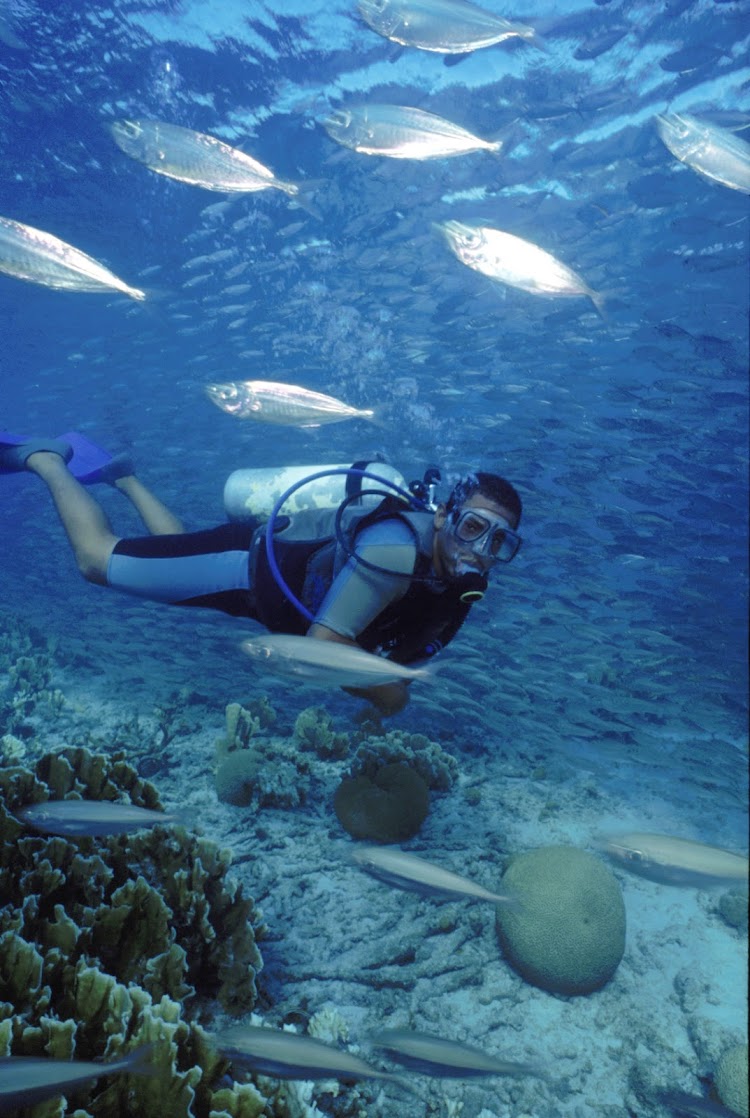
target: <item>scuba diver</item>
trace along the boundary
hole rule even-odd
[[[406,490],[391,480],[395,470],[382,464],[363,463],[307,476],[282,495],[264,524],[256,517],[198,532],[185,532],[181,521],[141,483],[127,454],[113,457],[74,431],[55,439],[32,439],[0,432],[0,473],[32,472],[47,485],[82,575],[87,581],[160,602],[209,608],[257,621],[272,632],[295,634],[348,645],[409,665],[425,663],[456,635],[473,604],[483,596],[491,570],[513,559],[521,543],[517,530],[523,506],[515,487],[499,475],[477,471],[456,483],[445,504],[434,504],[434,489],[440,474],[434,467]],[[279,511],[293,490],[330,474],[346,475],[345,495],[321,531],[320,522],[305,531],[305,511],[286,517]],[[130,499],[150,535],[121,539],[114,532],[104,511],[85,486],[106,481]],[[384,717],[400,712],[409,700],[408,682],[400,681],[346,691],[371,702]],[[362,488],[373,479],[380,488]]]

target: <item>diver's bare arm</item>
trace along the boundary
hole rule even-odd
[[[403,681],[396,681],[375,687],[365,688],[343,688],[347,693],[370,702],[384,715],[390,715],[398,713],[408,704],[409,698],[408,684]],[[361,646],[355,641],[349,638],[345,637],[322,625],[313,623],[308,631],[307,636],[315,639],[328,640],[347,645],[361,650]]]

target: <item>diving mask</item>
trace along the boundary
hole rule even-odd
[[[522,541],[520,536],[512,529],[510,523],[503,517],[479,507],[472,507],[453,513],[453,535],[473,553],[495,562],[510,562],[519,550]]]

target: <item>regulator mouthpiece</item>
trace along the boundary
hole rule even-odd
[[[480,600],[484,597],[487,587],[487,577],[476,572],[471,572],[460,577],[456,582],[456,589],[459,602],[463,604],[471,604]]]

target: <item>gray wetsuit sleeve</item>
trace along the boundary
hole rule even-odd
[[[389,605],[404,596],[410,585],[410,578],[371,571],[351,557],[333,582],[315,617],[315,622],[353,641]],[[407,575],[413,574],[417,556],[417,549],[413,533],[408,525],[398,518],[371,525],[360,533],[354,550],[366,560],[388,570]]]

